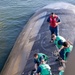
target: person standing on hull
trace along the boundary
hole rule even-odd
[[[64,71],[66,67],[66,65],[67,59],[72,50],[73,46],[72,45],[69,41],[67,41],[63,43],[64,48],[60,50],[59,54],[60,54],[62,66],[61,65],[58,69],[59,71],[59,75],[64,75]]]
[[[44,58],[43,60],[42,58],[41,63],[38,68],[36,74],[37,75],[52,75],[51,68],[47,63],[46,65],[46,61],[45,63]]]
[[[61,69],[63,67],[65,70],[67,59],[73,48],[73,47],[70,43],[66,41],[66,42],[63,43],[64,48],[62,49],[61,49],[59,53],[61,58],[60,62],[62,63],[62,66],[58,67]]]
[[[60,23],[60,18],[59,18],[57,14],[56,16],[56,14],[52,12],[48,18],[47,21],[50,25],[49,28],[50,32],[51,30],[51,35],[54,34],[57,36],[58,34],[59,36],[59,30],[58,26]],[[52,37],[51,40],[50,42],[52,42]]]
[[[58,50],[60,50],[64,47],[63,44],[65,41],[66,43],[66,39],[63,37],[59,35],[57,36],[54,34],[53,33],[51,37],[55,45],[57,46]]]
[[[42,53],[35,53],[34,56],[34,68],[31,72],[31,75],[35,74],[34,73],[34,71],[36,71],[41,62],[41,61],[43,58],[46,63],[48,59],[48,56],[46,54]]]
[[[73,45],[72,45],[68,42],[67,41],[63,43],[64,48],[59,51],[60,56],[62,59],[62,63],[67,61],[68,56],[71,52],[73,48]]]
[[[58,35],[57,37],[55,34],[52,34],[51,39],[52,37],[53,42],[56,46],[57,50],[54,51],[54,54],[57,56],[58,54],[58,58],[55,60],[58,61],[59,61],[60,57],[59,56],[59,51],[64,48],[63,43],[67,40],[63,37]]]

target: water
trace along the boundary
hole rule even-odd
[[[32,16],[35,11],[44,6],[48,4],[58,2],[62,0],[0,0],[0,72],[9,54],[10,53],[13,46],[19,34],[22,30],[25,25],[30,17]],[[69,3],[75,4],[75,0],[66,0],[66,3],[67,2],[71,2]],[[64,2],[65,2],[65,0],[63,0]]]

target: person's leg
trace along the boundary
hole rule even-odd
[[[57,37],[59,34],[59,26],[58,26],[54,28],[54,32]]]
[[[54,34],[54,30],[53,27],[50,26],[49,29],[51,31],[51,35]]]
[[[30,75],[33,75],[35,73],[33,72],[37,70],[35,69],[32,70]]]
[[[50,26],[49,29],[51,33],[51,37],[53,33],[54,35],[54,28]],[[52,38],[51,39],[52,41]]]

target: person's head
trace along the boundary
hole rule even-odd
[[[66,41],[67,42],[63,42],[63,46],[66,47],[70,46],[68,45],[70,44]]]
[[[36,52],[34,55],[35,60],[36,59],[38,58],[38,54]]]
[[[51,15],[53,18],[55,15],[55,13],[52,12]]]
[[[56,39],[56,35],[54,34],[53,33],[51,37],[53,41],[54,40]]]

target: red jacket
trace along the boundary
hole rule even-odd
[[[50,16],[50,26],[52,27],[56,27],[57,20],[58,16],[56,14],[54,17]]]

